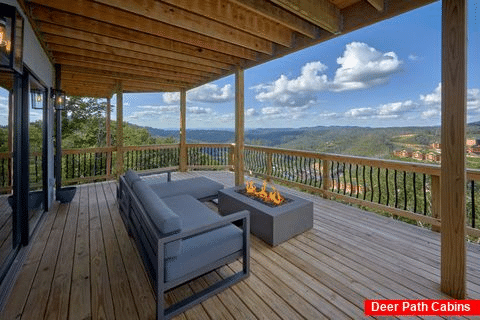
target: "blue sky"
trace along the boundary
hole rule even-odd
[[[441,1],[432,4],[397,17],[351,33],[245,71],[245,128],[328,126],[337,125],[381,127],[440,125],[441,65]],[[234,128],[234,77],[230,76],[187,92],[187,128]],[[167,129],[179,129],[178,93],[158,93],[154,94],[125,94],[124,99],[124,120],[135,124]],[[468,23],[468,112],[467,121],[480,121],[480,27],[479,0],[470,1]],[[0,123],[4,120],[5,99],[0,98]]]

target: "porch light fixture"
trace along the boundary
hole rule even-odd
[[[31,90],[31,105],[32,109],[43,109],[44,105],[44,91],[40,90]]]
[[[14,71],[19,73],[23,73],[23,43],[24,21],[22,16],[15,7],[1,3],[0,8],[0,70]]]
[[[51,98],[54,99],[54,106],[56,110],[63,110],[65,107],[65,93],[64,91],[52,88],[50,90],[51,94]]]

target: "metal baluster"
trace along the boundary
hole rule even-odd
[[[339,162],[337,162],[337,172],[336,170],[337,178],[337,188],[339,194],[340,192],[340,175],[339,166]]]
[[[343,177],[344,183],[343,194],[346,195],[347,184],[346,177],[346,165],[344,161],[343,166]]]
[[[371,191],[371,197],[370,201],[373,202],[374,193],[373,176],[373,167],[370,167],[370,175]]]
[[[331,174],[332,190],[330,191],[334,192],[334,187],[335,183],[334,176],[334,168],[333,170],[334,164],[332,160],[332,163],[330,167]]]
[[[315,158],[314,159],[314,185],[315,187],[319,187],[317,179],[317,163],[318,165],[319,170],[320,168],[320,160]]]
[[[386,195],[387,193],[386,203],[387,207],[389,204],[389,198],[390,196],[389,191],[389,187],[388,174],[389,176],[388,167],[385,172],[386,172]]]
[[[424,172],[423,177],[423,191],[424,207],[424,215],[427,215],[427,205],[426,188],[426,175]]]
[[[407,196],[406,179],[406,171],[404,171],[403,179],[404,191],[404,210],[407,210]]]
[[[378,202],[380,205],[381,201],[381,193],[382,195],[381,189],[381,185],[380,170],[382,169],[378,168],[377,173],[378,191],[379,189]]]
[[[356,188],[356,198],[360,197],[359,196],[359,184],[358,173],[358,169],[359,165],[357,163],[355,166],[355,172],[356,170],[355,176],[356,182],[355,180]]]
[[[349,180],[350,186],[350,196],[352,196],[353,189],[352,176],[352,172],[351,174],[352,169],[352,165],[350,162],[349,167],[349,178],[350,182]]]
[[[311,162],[312,158],[309,158],[308,164],[309,178],[309,184],[311,187],[313,179],[312,178],[312,171]]]
[[[394,179],[395,195],[395,208],[398,208],[398,192],[397,175],[397,170],[394,170]]]
[[[473,179],[471,182],[471,197],[472,215],[472,220],[471,224],[472,228],[475,228],[476,219],[475,202],[475,182]]]
[[[364,164],[363,167],[363,185],[364,189],[363,194],[363,200],[366,200],[367,189],[366,186],[366,178],[365,174],[366,170],[366,166]]]
[[[413,172],[413,185],[414,201],[414,211],[416,214],[417,210],[417,200],[416,183],[416,174],[417,173]]]

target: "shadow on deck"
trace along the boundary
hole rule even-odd
[[[314,202],[314,228],[274,248],[251,236],[251,277],[176,317],[178,319],[335,319],[364,318],[363,303],[365,299],[438,299],[449,298],[440,292],[440,234],[329,200],[288,189],[290,193],[310,199]],[[133,242],[128,236],[118,211],[116,200],[116,182],[108,182],[80,186],[71,204],[56,204],[44,218],[8,299],[0,319],[155,319],[154,295]],[[171,302],[198,290],[241,267],[240,263],[234,263],[169,292],[166,301]],[[480,299],[480,246],[468,244],[468,299]],[[234,174],[226,171],[174,173],[172,179],[182,179],[194,176],[205,176],[222,183],[227,187],[234,186]]]

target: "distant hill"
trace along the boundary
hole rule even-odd
[[[378,128],[343,126],[318,126],[316,127],[294,128],[280,128],[246,129],[245,134],[245,143],[250,144],[284,148],[302,150],[381,158],[389,158],[394,150],[410,147],[415,148],[429,145],[434,142],[440,142],[440,126],[422,127],[400,127]],[[234,131],[225,129],[219,130],[213,130],[187,129],[187,142],[192,143],[206,142],[211,143],[234,143]],[[179,140],[179,130],[165,130],[146,127],[152,135],[160,137],[173,137]],[[476,137],[480,138],[480,122],[467,124],[467,137],[472,138]]]

